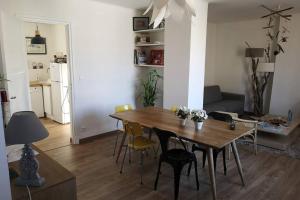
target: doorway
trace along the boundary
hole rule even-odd
[[[27,66],[30,102],[32,109],[49,132],[49,137],[34,144],[44,151],[50,150],[70,145],[72,141],[72,120],[71,97],[71,70],[69,48],[68,25],[56,23],[43,23],[31,21],[24,21],[23,25]],[[43,38],[42,42],[36,43],[33,42],[38,36]]]

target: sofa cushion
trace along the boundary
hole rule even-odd
[[[222,100],[222,96],[221,91],[219,86],[215,85],[216,86],[206,86],[204,89],[204,105],[220,101]]]
[[[205,105],[205,109],[207,109],[207,113],[214,111],[225,111],[229,112],[242,113],[244,109],[244,106],[243,101],[233,100],[224,100],[222,101],[216,102],[212,104]]]

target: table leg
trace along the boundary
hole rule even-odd
[[[116,163],[118,163],[118,160],[120,156],[123,146],[124,145],[127,134],[125,133],[123,133],[123,135],[119,148],[116,160]]]
[[[216,186],[215,173],[214,169],[213,156],[213,150],[210,146],[208,149],[208,163],[209,171],[211,186],[212,191],[213,195],[213,199],[216,200]]]
[[[239,157],[239,156],[236,145],[235,141],[234,141],[231,143],[232,149],[234,156],[238,169],[239,175],[240,175],[243,186],[245,186],[244,175],[243,177],[243,172],[241,164]]]

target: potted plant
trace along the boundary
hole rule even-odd
[[[177,108],[175,113],[178,118],[179,116],[180,121],[180,125],[183,126],[187,125],[186,124],[186,121],[190,114],[190,110],[186,107],[184,106],[180,106],[178,109]]]
[[[205,110],[193,110],[191,113],[191,118],[194,122],[195,126],[195,129],[196,131],[201,130],[201,129],[203,125],[203,123],[208,117]]]
[[[148,74],[148,76],[146,80],[142,81],[143,93],[142,95],[143,99],[143,103],[144,107],[153,106],[155,105],[155,102],[157,98],[157,95],[158,91],[157,86],[158,80],[162,78],[162,76],[155,70],[151,70]]]

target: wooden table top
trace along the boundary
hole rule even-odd
[[[30,187],[30,191],[33,196],[36,193],[43,192],[47,189],[54,186],[70,180],[72,179],[76,179],[75,175],[74,175],[58,163],[52,159],[40,150],[37,147],[33,146],[33,149],[39,152],[39,153],[36,157],[39,162],[39,172],[40,176],[45,178],[45,183],[43,186],[39,187]],[[11,180],[11,185],[12,195],[13,199],[19,199],[26,198],[28,197],[28,193],[26,187],[21,186],[17,186],[14,184],[15,180],[13,180],[12,182]],[[15,170],[19,173],[19,161],[14,161],[16,162],[9,163],[9,167],[14,169]]]
[[[233,141],[249,133],[252,129],[246,127],[242,125],[237,124],[235,130],[229,130],[229,124],[225,122],[209,119],[205,121],[201,130],[195,132],[194,124],[192,120],[188,120],[185,127],[180,126],[180,120],[172,111],[161,108],[153,107],[148,107],[146,108],[140,109],[118,113],[112,114],[111,117],[116,119],[134,122],[140,123],[143,127],[153,128],[155,127],[161,129],[173,132],[178,136],[190,141],[201,144],[211,147],[216,148],[221,148],[229,144]]]

